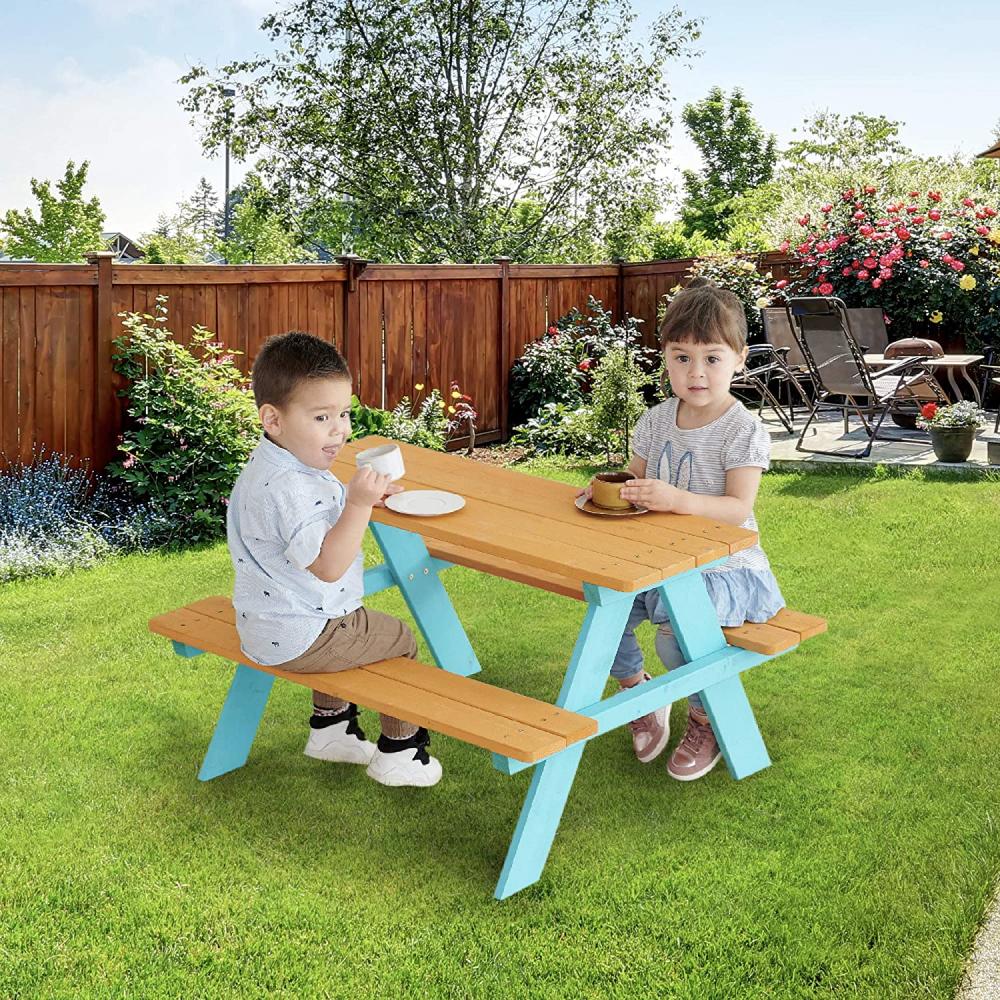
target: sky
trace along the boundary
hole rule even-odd
[[[206,159],[197,132],[177,103],[185,90],[176,80],[195,63],[213,68],[267,49],[267,40],[257,25],[279,0],[0,0],[0,210],[33,206],[29,178],[57,180],[69,159],[91,162],[87,193],[99,197],[107,216],[106,227],[136,237],[193,191],[202,175],[221,193],[224,173],[222,158]],[[702,98],[712,86],[741,87],[761,125],[787,144],[804,118],[824,109],[847,115],[861,110],[904,122],[901,140],[921,155],[975,154],[991,145],[1000,114],[1000,70],[991,56],[1000,35],[1000,4],[993,0],[967,0],[955,9],[927,0],[884,0],[880,5],[849,0],[828,4],[774,0],[766,5],[732,0],[677,0],[688,16],[704,19],[698,57],[688,66],[675,63],[669,69],[676,119],[685,103]],[[699,166],[698,153],[678,123],[669,159],[676,170]],[[651,0],[634,0],[639,33],[665,5]],[[233,163],[231,184],[240,180],[244,167]]]

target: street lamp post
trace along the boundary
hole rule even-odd
[[[229,197],[230,175],[230,125],[232,118],[232,108],[230,103],[226,111],[227,123],[225,141],[225,180],[224,203],[224,231],[223,235],[224,243],[228,243],[230,232],[230,206]],[[235,96],[235,89],[226,86],[222,91],[223,98],[228,99]],[[227,258],[224,263],[229,263]]]

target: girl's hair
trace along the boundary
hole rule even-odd
[[[669,343],[690,342],[701,344],[722,343],[738,353],[742,351],[747,341],[747,320],[742,304],[735,294],[706,281],[695,287],[689,287],[678,293],[668,307],[659,331],[661,346],[664,350]]]

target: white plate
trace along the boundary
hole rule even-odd
[[[446,514],[459,510],[465,506],[465,499],[459,495],[445,491],[429,490],[405,490],[384,499],[386,507],[398,513],[416,516],[434,516]]]

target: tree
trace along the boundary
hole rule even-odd
[[[238,158],[266,152],[258,166],[271,187],[278,178],[287,179],[300,212],[319,200],[346,209],[356,251],[386,259],[481,261],[503,253],[520,260],[533,260],[568,237],[598,235],[632,200],[659,188],[653,179],[664,162],[670,126],[667,62],[686,54],[699,26],[674,7],[654,21],[646,46],[635,45],[629,32],[635,19],[628,0],[334,0],[325,4],[301,0],[262,22],[276,49],[274,55],[233,63],[212,80],[204,67],[196,67],[182,79],[192,86],[181,104],[203,123],[205,148],[213,152],[228,138]],[[537,213],[518,211],[525,200],[539,205]],[[223,96],[224,83],[237,90],[236,100]]]
[[[309,260],[310,254],[301,245],[274,204],[272,198],[259,177],[249,173],[242,186],[239,199],[231,218],[231,233],[229,241],[217,240],[216,247],[228,263],[284,264]]]
[[[701,233],[712,239],[726,239],[733,199],[771,179],[777,157],[775,136],[764,132],[752,116],[752,106],[737,87],[728,98],[720,87],[713,87],[703,100],[685,106],[682,116],[687,132],[701,153],[704,165],[700,171],[684,171],[685,200],[682,207],[682,219],[689,233]]]
[[[824,110],[805,120],[801,129],[804,137],[790,143],[783,157],[789,168],[818,167],[824,170],[865,170],[874,167],[884,167],[898,160],[912,157],[912,151],[898,140],[901,123],[880,116],[871,116],[862,112],[846,116]]]
[[[210,247],[218,236],[222,236],[222,213],[219,206],[219,198],[214,189],[205,177],[201,177],[198,185],[192,197],[179,205],[179,219],[180,227],[194,235],[205,248]]]
[[[6,253],[14,257],[27,257],[39,262],[56,262],[71,263],[84,261],[87,253],[106,249],[101,236],[105,218],[97,197],[85,201],[82,193],[90,163],[85,160],[78,168],[69,160],[62,178],[56,184],[57,193],[53,193],[50,182],[31,179],[31,190],[38,203],[38,216],[34,215],[30,208],[23,211],[8,210],[0,221],[0,235]]]

